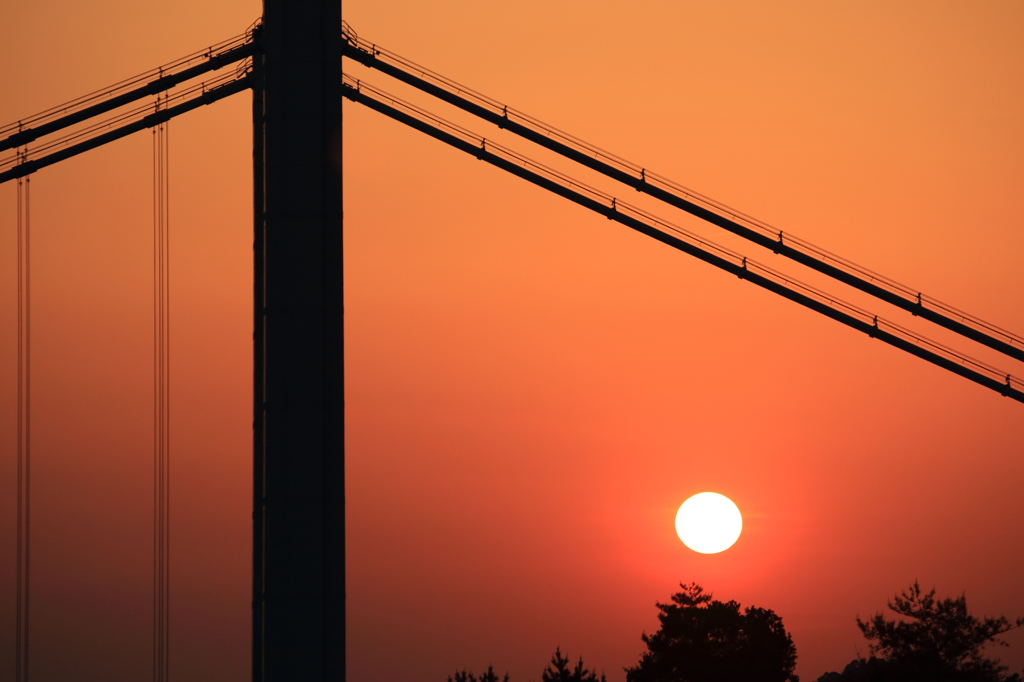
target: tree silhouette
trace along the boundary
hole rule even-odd
[[[795,674],[796,650],[779,617],[773,611],[756,607],[747,607],[742,614],[736,601],[723,602],[715,600],[696,583],[686,585],[681,584],[682,591],[672,596],[672,604],[658,604],[661,629],[653,635],[642,634],[642,638],[648,647],[637,666],[626,669],[628,682],[799,682]]]
[[[542,682],[607,682],[603,673],[598,679],[596,673],[585,668],[581,657],[575,667],[570,668],[570,659],[561,655],[560,647],[556,647],[556,651],[542,674]],[[448,682],[509,682],[510,678],[508,673],[501,679],[493,672],[493,667],[489,666],[486,672],[479,677],[466,670],[458,671],[448,678]]]
[[[488,666],[488,670],[479,677],[477,677],[471,672],[465,670],[459,671],[448,677],[448,682],[509,682],[510,678],[507,672],[504,677],[499,679],[498,675],[494,672],[492,666]]]
[[[561,656],[560,647],[556,647],[556,651],[552,657],[551,661],[542,674],[542,682],[606,682],[604,673],[598,678],[595,672],[590,671],[585,668],[581,657],[573,669],[569,668],[569,658]]]
[[[871,658],[852,661],[841,673],[826,673],[817,682],[845,682],[849,680],[862,680],[866,682],[982,682],[1022,682],[1019,674],[1005,675],[1007,668],[984,655],[984,647],[991,644],[1008,646],[999,636],[1024,624],[1024,617],[1011,623],[1005,616],[977,618],[968,613],[965,595],[936,601],[934,588],[926,594],[916,581],[888,602],[888,607],[903,618],[890,620],[879,612],[866,621],[857,618],[858,627],[870,643]]]

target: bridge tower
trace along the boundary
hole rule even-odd
[[[254,62],[254,202],[255,206],[254,461],[253,680],[259,682],[286,680],[345,680],[344,430],[343,385],[341,138],[341,13],[339,0],[264,0],[263,25]]]

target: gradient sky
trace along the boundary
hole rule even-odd
[[[947,595],[965,592],[974,613],[1024,615],[1021,482],[1024,478],[1024,407],[650,240],[350,102],[344,102],[350,678],[361,681],[442,680],[457,668],[509,670],[515,682],[535,681],[556,645],[619,682],[644,648],[639,635],[657,627],[656,608],[681,582],[698,581],[717,598],[775,609],[794,637],[803,680],[840,668],[868,647],[854,624],[915,578]],[[1008,2],[811,3],[433,2],[348,0],[343,17],[369,40],[577,136],[1000,326],[1024,331],[1019,271],[1024,239],[1019,208],[1024,162],[1024,5]],[[33,175],[33,662],[40,681],[108,672],[134,679],[147,670],[150,574],[151,135],[143,133]],[[172,675],[191,680],[244,680],[248,676],[251,346],[250,122],[244,94],[171,122],[172,338]],[[259,2],[181,2],[165,7],[113,0],[94,3],[42,2],[0,6],[0,123],[12,121],[240,33],[260,12]],[[0,186],[0,387],[1,484],[0,541],[14,553],[14,185]],[[709,489],[730,496],[746,516],[739,543],[722,555],[698,555],[673,534],[674,511],[687,496]],[[772,266],[820,282],[677,211],[617,188],[615,194]],[[551,158],[347,61],[346,71],[548,162]],[[1024,634],[1015,631],[999,655],[1017,671],[1024,667]],[[13,561],[3,562],[0,612],[13,602]],[[881,315],[949,341],[911,317],[871,304]],[[562,163],[559,167],[609,190],[613,187]],[[968,354],[995,359],[973,344],[956,342]],[[0,665],[9,666],[14,644],[0,648]],[[1022,376],[1020,364],[1001,359],[996,365]],[[12,623],[2,622],[1,641],[13,642]]]

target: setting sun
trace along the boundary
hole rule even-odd
[[[738,538],[742,529],[742,516],[737,506],[728,498],[720,494],[711,492],[703,492],[688,498],[680,507],[676,515],[675,524],[677,535],[687,547],[699,553],[710,554],[721,552],[732,546]]]

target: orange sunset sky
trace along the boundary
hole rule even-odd
[[[349,677],[360,682],[443,679],[458,668],[508,670],[514,682],[536,681],[555,647],[620,682],[657,626],[655,606],[683,582],[697,581],[718,598],[774,609],[792,633],[804,682],[868,652],[855,623],[915,579],[944,595],[965,592],[974,613],[1024,615],[1023,545],[1024,406],[688,257],[346,100],[343,107],[345,234]],[[563,130],[1002,327],[1024,332],[1021,258],[1024,253],[1024,4],[1017,2],[513,2],[348,0],[342,14],[360,36]],[[147,131],[32,175],[32,679],[139,679],[149,672],[152,500],[152,135]],[[171,121],[171,675],[180,680],[243,681],[249,676],[251,457],[251,126],[247,93]],[[107,0],[0,4],[0,124],[6,124],[241,33],[262,11],[257,1],[147,3]],[[16,310],[15,185],[0,189],[0,612],[14,612]],[[772,266],[819,285],[822,280],[677,211],[592,176],[347,60],[344,70]],[[718,556],[693,553],[674,536],[673,515],[684,498],[707,489],[728,495],[744,513],[744,532],[734,547]],[[830,283],[829,290],[1020,376],[1024,367]],[[1024,668],[1024,633],[1014,630],[998,655],[1017,672]],[[14,618],[0,619],[0,671],[13,669]]]

